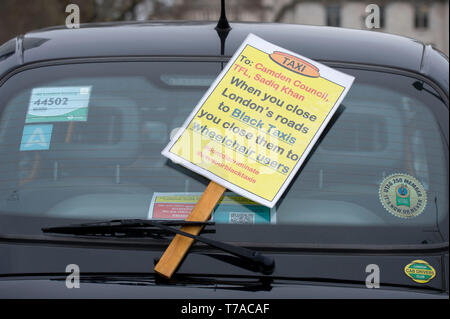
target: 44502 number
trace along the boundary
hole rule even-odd
[[[54,105],[67,105],[68,101],[68,98],[47,98],[45,99],[39,99],[37,100],[32,104],[37,105],[45,105],[49,106]]]

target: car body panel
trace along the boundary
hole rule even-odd
[[[165,285],[142,281],[138,282],[133,281],[129,282],[126,278],[117,278],[109,282],[105,280],[103,276],[94,277],[85,282],[81,281],[79,289],[67,289],[64,277],[24,278],[19,278],[0,279],[0,299],[61,298],[84,298],[140,299],[147,298],[170,299],[221,299],[234,300],[238,298],[261,300],[261,304],[264,299],[370,299],[378,298],[388,299],[430,299],[448,299],[448,294],[436,292],[428,293],[389,289],[371,289],[351,287],[344,287],[324,285],[313,285],[306,283],[274,283],[269,291],[262,290],[256,291],[242,289],[228,285],[222,288],[214,284],[202,287],[183,284],[178,285],[172,284]]]
[[[222,47],[214,22],[143,22],[139,23],[94,24],[82,25],[80,29],[69,29],[61,27],[38,30],[16,38],[16,52],[0,63],[0,76],[10,70],[23,64],[59,59],[96,57],[145,56],[220,56]],[[227,35],[224,47],[224,56],[231,56],[250,32],[280,46],[319,61],[335,61],[348,63],[378,65],[408,70],[426,75],[434,74],[445,66],[445,58],[430,47],[412,39],[384,33],[341,28],[280,24],[242,23],[232,23],[232,29]],[[439,72],[434,78],[448,95],[448,79]],[[424,52],[428,53],[424,60]]]
[[[272,275],[262,275],[222,262],[219,258],[225,254],[196,246],[191,251],[178,270],[172,281],[161,280],[153,274],[153,265],[161,255],[161,250],[153,249],[113,248],[76,247],[41,244],[0,244],[0,255],[5,256],[0,263],[0,298],[9,297],[25,298],[35,294],[34,284],[41,284],[49,289],[40,289],[40,297],[56,297],[61,290],[64,297],[109,297],[180,298],[188,295],[192,298],[322,298],[371,298],[375,297],[398,298],[422,298],[442,296],[446,295],[444,276],[442,272],[442,258],[439,254],[419,255],[347,254],[343,255],[334,253],[316,254],[301,252],[279,253],[265,252],[276,259],[276,267]],[[415,283],[404,272],[404,266],[417,259],[423,259],[430,263],[436,271],[436,277],[426,284]],[[66,291],[64,271],[69,264],[79,265],[81,286],[88,288],[86,294]],[[369,289],[364,285],[367,276],[366,265],[375,264],[380,267],[380,289]],[[139,282],[148,289],[140,291],[128,292]],[[113,283],[111,289],[103,290]],[[114,287],[118,291],[109,291]]]

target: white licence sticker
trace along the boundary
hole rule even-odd
[[[91,86],[79,86],[75,87],[50,87],[34,88],[32,91],[25,123],[59,122],[76,121],[87,121],[89,103],[91,90]]]

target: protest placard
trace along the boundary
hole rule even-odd
[[[162,153],[175,162],[210,179],[210,183],[186,220],[191,221],[204,221],[208,219],[226,189],[230,190],[265,206],[273,207],[280,198],[312,149],[352,85],[354,78],[317,62],[270,43],[250,33],[245,40],[216,79]],[[163,276],[170,278],[194,240],[177,234],[156,266],[155,271]],[[196,235],[202,230],[197,226],[184,226],[181,230]]]
[[[274,45],[250,34],[192,112],[182,127],[163,151],[163,155],[233,191],[254,201],[270,207],[274,206],[306,158],[348,91],[354,78],[309,59]]]

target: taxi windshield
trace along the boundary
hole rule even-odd
[[[90,219],[101,220],[137,218],[142,219],[185,219],[210,181],[161,155],[162,150],[182,125],[222,69],[222,62],[183,61],[170,61],[81,63],[47,66],[25,70],[12,76],[0,86],[0,232],[5,231],[1,221],[4,216],[19,216],[24,224],[28,218]],[[439,121],[448,121],[448,109],[436,91],[426,83],[411,76],[375,71],[340,68],[356,78],[350,91],[319,141],[274,209],[265,207],[229,191],[215,208],[212,219],[219,224],[252,226],[256,233],[259,225],[270,226],[275,230],[284,226],[305,227],[313,231],[305,238],[301,232],[291,232],[292,241],[363,243],[360,238],[342,229],[354,229],[372,236],[370,242],[385,243],[383,238],[389,237],[389,243],[448,242],[448,146]],[[327,226],[341,233],[328,240]],[[400,238],[405,230],[408,235]]]

